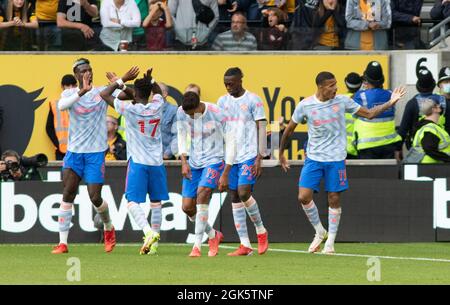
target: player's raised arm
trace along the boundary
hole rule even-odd
[[[148,78],[149,81],[152,85],[152,93],[154,94],[158,94],[162,95],[162,91],[158,83],[154,80],[152,76],[152,72],[153,68],[151,68],[146,71],[148,72],[144,74],[144,77]]]
[[[83,77],[82,78],[83,80],[81,89],[69,96],[61,98],[58,103],[58,106],[59,110],[64,110],[70,108],[73,104],[79,100],[81,96],[82,96],[91,90],[93,86],[92,83],[92,73],[88,71],[88,72],[84,73]]]
[[[289,164],[284,155],[285,148],[289,139],[292,135],[293,134],[295,129],[298,124],[296,123],[291,119],[288,125],[283,133],[282,138],[280,143],[279,158],[280,164],[282,168],[286,173],[289,168],[290,168]]]
[[[372,119],[374,118],[388,109],[393,106],[406,94],[406,90],[405,87],[397,87],[399,88],[395,88],[391,96],[391,99],[385,103],[381,105],[368,109],[364,107],[360,107],[360,108],[355,114],[358,116],[363,117],[368,119]]]
[[[114,102],[115,96],[114,98],[113,93],[116,89],[124,87],[124,83],[128,81],[133,80],[138,76],[139,72],[139,68],[135,66],[134,66],[127,72],[125,74],[121,79],[118,79],[110,84],[109,86],[100,93],[101,97],[112,107],[114,107]],[[107,78],[111,80],[113,79],[115,74],[111,72],[107,72]]]

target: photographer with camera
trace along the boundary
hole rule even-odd
[[[36,180],[41,181],[42,179],[41,175],[37,168],[47,165],[47,156],[43,154],[38,154],[30,158],[24,157],[21,158],[18,153],[12,150],[7,150],[2,154],[0,162],[0,167],[1,181],[27,181]]]

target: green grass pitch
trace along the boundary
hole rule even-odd
[[[305,253],[309,244],[291,244],[272,243],[268,252],[264,255],[255,255],[247,257],[229,257],[225,255],[237,245],[226,244],[221,246],[218,257],[207,257],[207,247],[203,246],[202,257],[198,258],[187,257],[192,247],[182,244],[169,244],[161,243],[158,256],[139,256],[139,244],[119,244],[111,254],[104,253],[102,244],[71,244],[67,255],[50,255],[51,246],[42,244],[11,245],[5,244],[0,245],[0,284],[166,284],[170,285],[185,284],[450,284],[450,243],[371,244],[349,243],[336,243],[337,255],[332,256]],[[73,266],[67,260],[74,257],[80,261],[80,281],[67,281],[67,275]],[[376,267],[369,258],[379,256],[379,277],[380,281],[368,281],[368,275],[373,280]]]

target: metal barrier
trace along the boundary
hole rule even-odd
[[[433,27],[429,30],[429,34],[432,35],[439,30],[439,36],[438,36],[429,42],[429,43],[430,49],[439,43],[440,43],[440,48],[447,48],[448,46],[446,42],[446,38],[450,35],[450,27],[449,29],[448,25],[450,22],[450,16],[445,19]]]

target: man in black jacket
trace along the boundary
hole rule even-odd
[[[448,17],[450,16],[450,0],[435,0],[435,3],[433,7],[430,12],[430,15],[432,19],[443,20]]]
[[[413,49],[424,48],[423,42],[420,39],[420,30],[421,20],[420,16],[423,4],[423,0],[391,0],[392,22],[394,47],[404,49]]]

